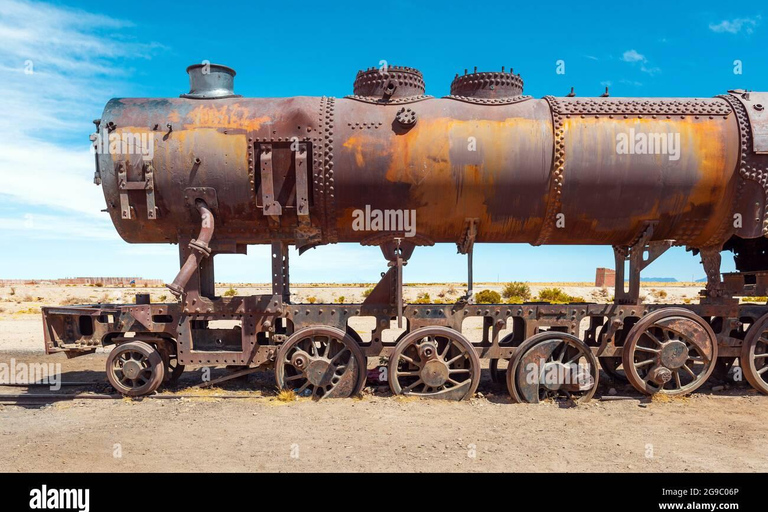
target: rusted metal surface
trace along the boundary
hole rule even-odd
[[[100,169],[124,168],[124,180],[105,172],[101,180],[110,213],[120,234],[130,242],[175,242],[181,231],[193,237],[196,221],[180,199],[181,187],[214,187],[220,199],[218,240],[245,244],[268,243],[277,238],[302,247],[332,242],[359,242],[371,234],[352,229],[352,213],[368,203],[380,209],[415,209],[417,216],[417,234],[435,243],[459,241],[466,217],[479,218],[477,242],[501,242],[626,245],[640,234],[649,220],[657,223],[653,240],[674,240],[676,245],[699,247],[722,244],[733,234],[753,235],[755,230],[754,214],[744,215],[743,227],[737,229],[722,223],[740,208],[735,199],[748,176],[736,173],[741,151],[737,108],[724,98],[701,99],[649,98],[560,98],[530,99],[522,96],[522,79],[511,73],[471,73],[456,77],[449,98],[424,98],[424,81],[415,69],[390,67],[387,73],[372,68],[357,75],[354,98],[321,98],[117,99],[107,105],[99,128],[114,134],[154,133],[154,191],[157,219],[148,218],[148,201],[137,191],[120,189],[120,183],[139,182],[145,165],[136,158],[115,159],[112,155],[99,155]],[[655,155],[617,154],[616,134],[631,132],[637,135],[680,134],[680,158],[672,161]],[[307,151],[297,163],[290,144],[298,141]],[[121,216],[120,194],[137,215]],[[312,181],[307,196],[296,193],[296,185]],[[565,215],[566,230],[554,226],[559,213]],[[458,98],[482,101],[496,100],[513,103],[469,103]],[[308,215],[310,220],[301,230],[299,217]],[[745,114],[748,125],[761,119]],[[766,213],[761,201],[760,218]]]
[[[480,378],[479,358],[490,358],[498,380],[498,359],[511,359],[507,372],[512,397],[535,403],[543,393],[592,397],[598,381],[597,356],[612,375],[624,375],[640,392],[689,392],[704,383],[718,358],[752,360],[750,383],[765,393],[763,332],[768,305],[739,304],[733,295],[766,294],[768,214],[768,135],[767,94],[735,90],[715,98],[597,98],[523,96],[523,79],[511,70],[457,74],[446,98],[429,97],[420,71],[394,66],[359,71],[349,97],[243,98],[234,93],[234,71],[224,66],[190,66],[190,91],[179,98],[110,100],[96,126],[95,145],[109,137],[141,141],[141,152],[97,152],[95,181],[103,187],[107,209],[119,234],[130,243],[179,243],[180,272],[169,287],[180,302],[155,305],[137,296],[137,304],[43,308],[46,351],[78,356],[112,344],[131,349],[157,369],[144,381],[121,390],[128,394],[179,375],[185,365],[224,365],[248,368],[275,365],[278,386],[325,397],[357,395],[365,381],[366,357],[389,357],[392,391],[455,399],[471,397]],[[602,244],[614,246],[617,264],[616,304],[473,304],[471,294],[450,305],[403,304],[402,288],[404,268],[415,247],[451,242],[468,257],[468,285],[472,288],[472,249],[475,243]],[[290,304],[288,249],[293,244],[301,251],[338,241],[380,246],[389,268],[363,304]],[[708,281],[701,303],[676,307],[640,303],[640,271],[673,244],[700,253]],[[217,254],[245,253],[248,244],[271,245],[272,295],[216,297],[213,260]],[[519,382],[518,364],[540,359],[556,371],[576,356],[589,363],[588,383]],[[623,136],[680,141],[675,155],[620,152],[616,142]],[[415,213],[415,224],[361,230],[354,216],[372,210]],[[720,280],[720,253],[724,248],[735,253],[737,272]],[[352,317],[372,317],[376,322],[365,342],[349,325]],[[468,318],[483,318],[482,339],[468,340],[460,333]],[[404,330],[395,343],[382,341],[394,318]],[[692,357],[701,359],[699,372],[683,382],[679,379]],[[629,260],[629,292],[623,291],[623,267]],[[116,388],[125,377],[111,366]],[[239,324],[232,329],[215,325],[224,320]]]

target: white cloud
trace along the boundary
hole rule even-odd
[[[93,129],[90,117],[98,117],[107,99],[117,94],[131,70],[126,64],[129,60],[149,58],[161,45],[135,43],[127,39],[123,33],[132,23],[96,14],[43,3],[20,0],[3,0],[0,4],[0,72],[3,76],[0,86],[0,98],[3,114],[0,118],[0,178],[3,184],[0,193],[24,204],[51,207],[96,216],[104,206],[102,192],[92,184],[94,159],[89,150],[88,132]]]
[[[709,29],[717,33],[726,33],[737,34],[743,30],[748,34],[752,34],[762,18],[758,15],[753,18],[738,18],[730,20],[723,20],[718,23],[709,23]]]
[[[634,64],[639,64],[639,68],[641,72],[654,76],[662,71],[659,67],[649,65],[648,59],[642,54],[633,49],[631,49],[624,52],[621,58],[623,61]]]
[[[622,60],[626,62],[645,62],[647,61],[646,57],[635,50],[631,49],[632,50],[625,51],[622,56]]]

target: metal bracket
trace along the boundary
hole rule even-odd
[[[309,215],[309,196],[307,178],[307,157],[308,153],[306,143],[298,143],[298,150],[294,152],[295,160],[296,203],[297,213],[300,221],[308,221]]]
[[[613,246],[616,264],[615,304],[639,304],[640,280],[641,271],[649,265],[670,248],[675,240],[651,241],[656,221],[648,223],[643,231],[631,246]],[[629,291],[624,291],[624,264],[628,259],[630,263],[629,276]]]
[[[216,190],[211,187],[189,187],[185,189],[185,194],[184,196],[187,206],[196,211],[196,200],[199,199],[204,200],[209,209],[214,210],[218,209],[218,204]]]
[[[275,220],[282,214],[282,208],[275,198],[273,174],[272,147],[271,143],[261,145],[260,162],[261,182],[263,213],[271,217]]]
[[[477,234],[479,218],[466,218],[464,231],[457,245],[458,253],[467,255],[468,259],[467,293],[464,299],[470,303],[473,295],[473,249]]]
[[[284,303],[290,303],[289,255],[289,249],[288,244],[280,240],[271,242],[272,291],[273,296],[280,297]]]
[[[116,162],[116,170],[118,177],[118,185],[120,192],[121,217],[124,219],[132,219],[131,207],[128,192],[132,190],[145,190],[147,201],[147,218],[153,220],[157,218],[157,213],[154,190],[154,168],[151,162],[143,162],[142,167],[143,179],[138,181],[129,181],[127,173],[128,163],[124,161]]]

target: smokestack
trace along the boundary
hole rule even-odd
[[[236,73],[233,69],[222,65],[206,63],[190,65],[186,70],[189,75],[190,83],[190,89],[189,93],[180,95],[182,98],[203,99],[218,99],[236,97],[241,97],[234,94],[234,77]]]

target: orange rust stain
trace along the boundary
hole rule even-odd
[[[176,123],[180,122],[180,116],[178,112],[179,111],[174,110],[169,113],[168,118],[170,122]]]
[[[386,179],[391,182],[410,184],[410,202],[419,206],[418,225],[427,231],[443,233],[450,237],[462,231],[465,218],[479,218],[483,239],[500,239],[502,232],[507,236],[539,225],[538,221],[500,220],[491,216],[487,202],[494,199],[496,184],[503,175],[513,170],[516,156],[525,151],[535,151],[544,144],[544,133],[552,129],[535,120],[522,118],[511,118],[503,120],[458,120],[450,118],[422,119],[408,133],[391,138],[384,152],[390,156],[390,165],[386,172]],[[357,152],[367,154],[368,148],[356,143]]]
[[[362,133],[349,137],[341,146],[353,153],[355,158],[355,165],[360,168],[364,167],[366,163],[366,157],[375,158],[386,156],[389,152],[388,141],[384,140],[380,137],[375,137]]]
[[[241,129],[248,131],[256,131],[260,129],[262,125],[271,121],[270,116],[263,116],[255,118],[250,117],[251,111],[249,108],[241,106],[237,103],[218,106],[212,105],[201,105],[192,110],[187,117],[190,122],[184,125],[184,129],[201,128],[218,128]]]
[[[588,166],[595,162],[600,162],[600,179],[615,181],[620,179],[625,187],[631,187],[633,174],[641,172],[651,172],[658,176],[656,187],[663,187],[652,208],[627,220],[637,226],[646,220],[692,213],[697,207],[701,217],[701,208],[710,210],[708,218],[694,220],[706,223],[700,238],[708,238],[725,214],[729,216],[730,200],[726,200],[726,188],[735,170],[739,140],[728,129],[728,122],[721,118],[695,120],[692,116],[684,119],[654,119],[650,118],[612,119],[573,118],[565,120],[566,165],[565,176],[566,184],[575,179],[586,184],[588,179],[576,173],[595,171]],[[617,153],[617,134],[630,134],[630,128],[637,134],[679,134],[679,159],[670,161],[669,154],[630,155]],[[637,174],[637,183],[651,185],[651,178]],[[589,185],[599,186],[597,173],[591,172]],[[574,154],[583,156],[586,161],[579,162],[574,159]],[[565,194],[562,201],[568,204],[569,198]]]

